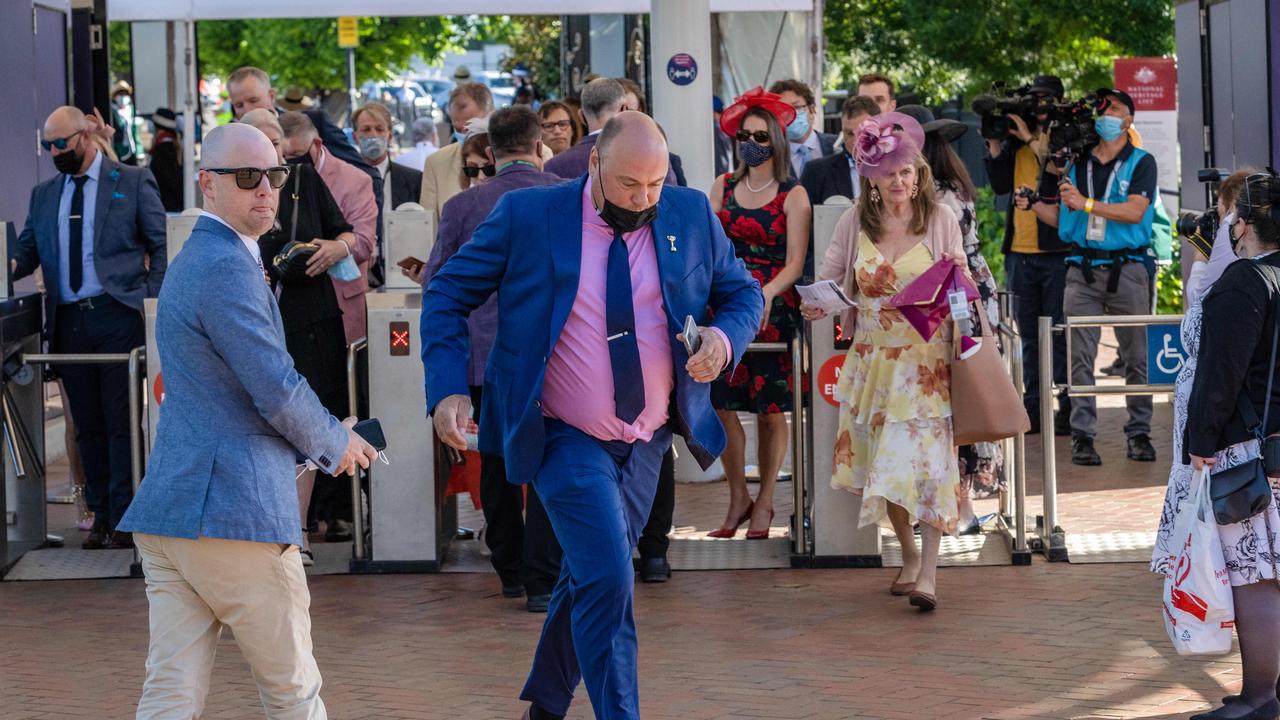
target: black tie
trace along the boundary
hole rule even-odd
[[[69,218],[69,251],[67,260],[69,269],[69,285],[72,292],[78,293],[83,283],[83,227],[84,185],[90,179],[88,175],[72,176],[74,185]]]

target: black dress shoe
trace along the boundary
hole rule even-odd
[[[645,558],[641,560],[640,577],[643,583],[665,583],[671,576],[671,567],[665,557],[657,557],[653,558]]]
[[[562,720],[566,716],[553,714],[541,709],[536,704],[531,704],[525,711],[522,716],[522,720]]]
[[[104,519],[95,519],[94,523],[89,534],[81,544],[82,549],[102,549],[106,548],[110,539],[111,531],[108,522]]]
[[[117,530],[112,533],[106,547],[109,549],[134,549],[134,544],[132,537],[132,533],[119,531]]]
[[[1057,411],[1054,416],[1054,435],[1060,437],[1071,436],[1070,415],[1070,408],[1065,408]]]
[[[527,611],[531,613],[547,613],[551,597],[551,594],[531,594],[527,595]]]
[[[1143,433],[1132,437],[1128,439],[1128,458],[1135,461],[1144,462],[1154,462],[1157,458],[1156,452],[1150,441],[1149,437]]]
[[[1192,716],[1189,720],[1280,720],[1280,700],[1273,699],[1245,715],[1228,715],[1223,712],[1230,703],[1213,711]]]
[[[1092,438],[1081,436],[1072,439],[1072,451],[1071,460],[1073,464],[1083,466],[1098,466],[1102,464],[1102,460],[1094,447]]]
[[[523,585],[519,583],[503,583],[502,588],[502,596],[505,598],[517,598],[524,597],[525,593],[525,589]]]

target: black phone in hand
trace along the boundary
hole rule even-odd
[[[380,422],[377,418],[371,418],[359,422],[352,428],[354,432],[371,445],[376,450],[381,451],[385,450],[387,443]]]

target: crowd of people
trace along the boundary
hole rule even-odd
[[[978,291],[972,310],[998,323],[997,281],[982,251],[975,183],[953,145],[970,127],[915,104],[897,105],[892,79],[868,73],[840,108],[840,133],[825,133],[819,96],[801,80],[784,79],[714,105],[716,178],[710,188],[686,188],[682,164],[647,111],[643,89],[626,78],[590,77],[576,97],[496,108],[487,85],[462,81],[449,93],[447,143],[429,118],[413,123],[406,148],[395,154],[392,112],[376,101],[358,107],[344,133],[319,108],[283,108],[264,70],[245,66],[226,79],[235,123],[206,134],[199,176],[203,215],[166,283],[165,211],[181,210],[181,141],[173,112],[156,112],[150,172],[115,160],[119,125],[65,106],[47,118],[42,136],[60,174],[33,190],[30,216],[10,259],[15,278],[44,271],[47,332],[54,352],[125,352],[142,343],[141,300],[160,295],[159,335],[169,395],[146,481],[132,501],[125,370],[60,367],[93,519],[84,548],[139,548],[148,579],[153,635],[141,716],[177,705],[200,711],[210,661],[189,658],[192,645],[210,650],[223,624],[236,629],[268,706],[323,714],[299,567],[311,563],[310,536],[349,540],[354,512],[347,473],[376,457],[348,420],[347,346],[365,335],[365,295],[397,270],[422,285],[426,400],[440,441],[466,451],[465,429],[477,422],[485,542],[503,594],[548,617],[523,697],[530,719],[564,717],[577,684],[584,680],[599,717],[638,717],[631,549],[639,546],[641,581],[664,582],[675,501],[673,430],[704,469],[719,458],[728,484],[724,522],[708,537],[767,539],[775,516],[774,496],[788,448],[793,389],[811,381],[785,354],[745,353],[751,342],[789,343],[828,312],[802,302],[795,287],[809,279],[833,281],[856,303],[839,320],[849,346],[835,391],[837,424],[830,485],[860,498],[859,527],[888,523],[903,548],[903,566],[887,590],[926,613],[940,605],[936,573],[942,536],[981,531],[971,500],[1005,491],[1004,457],[995,441],[956,446],[950,385],[954,348],[982,335],[982,322],[922,334],[892,299],[940,263],[965,277]],[[1158,198],[1156,160],[1135,141],[1133,99],[1109,88],[1097,93],[1096,143],[1071,163],[1050,152],[1047,123],[1013,116],[1009,138],[987,140],[986,171],[995,192],[1011,194],[1002,247],[1024,359],[1024,399],[1034,432],[1072,435],[1072,462],[1099,466],[1094,399],[1061,396],[1053,428],[1040,428],[1039,352],[1053,353],[1054,385],[1066,385],[1065,342],[1039,348],[1037,318],[1151,312],[1151,242]],[[1222,228],[1193,266],[1182,333],[1190,358],[1177,383],[1173,469],[1151,569],[1172,573],[1171,528],[1199,467],[1230,468],[1260,456],[1260,440],[1280,423],[1249,421],[1249,406],[1267,415],[1280,284],[1280,225],[1274,178],[1243,169],[1220,185]],[[1265,514],[1222,528],[1245,663],[1245,690],[1209,718],[1275,718],[1280,646],[1273,503]],[[434,249],[422,267],[389,269],[383,264],[383,213],[416,202],[438,217]],[[278,597],[247,596],[223,585],[231,557],[257,578],[275,572],[257,546],[283,547],[290,569],[263,581]],[[1153,462],[1150,397],[1130,396],[1125,431],[1131,461]],[[1074,329],[1071,384],[1093,385],[1099,330]],[[1126,383],[1146,383],[1146,347],[1141,328],[1117,329]],[[821,258],[814,256],[813,208],[839,196],[851,200]],[[182,437],[210,417],[225,438],[194,458]],[[744,413],[755,416],[759,484],[749,491]],[[293,447],[310,462],[289,484],[268,472],[293,463]],[[268,627],[290,639],[270,648],[238,631]],[[1030,91],[1061,101],[1062,80],[1042,75]],[[699,326],[699,341],[684,337],[686,315]],[[209,285],[215,271],[234,287]],[[237,508],[246,497],[262,517]]]

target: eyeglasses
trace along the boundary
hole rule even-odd
[[[463,171],[466,177],[474,179],[479,176],[482,171],[486,177],[493,177],[496,173],[496,167],[492,164],[488,164],[481,167],[473,166],[464,166]]]
[[[736,137],[739,142],[745,142],[752,139],[758,144],[766,144],[770,142],[771,138],[769,133],[765,131],[758,131],[750,132],[744,129],[739,129],[736,134]]]
[[[71,139],[81,134],[82,131],[78,131],[69,136],[52,140],[41,139],[40,144],[45,151],[50,151],[52,147],[64,152],[67,148]]]
[[[572,124],[570,120],[561,120],[559,121],[555,121],[543,122],[541,125],[542,130],[549,132],[553,130],[566,130],[570,128]]]
[[[284,165],[263,169],[250,167],[230,168],[204,168],[206,171],[221,175],[234,175],[237,187],[244,190],[253,190],[259,186],[265,174],[272,189],[280,189],[288,180],[291,170]]]

